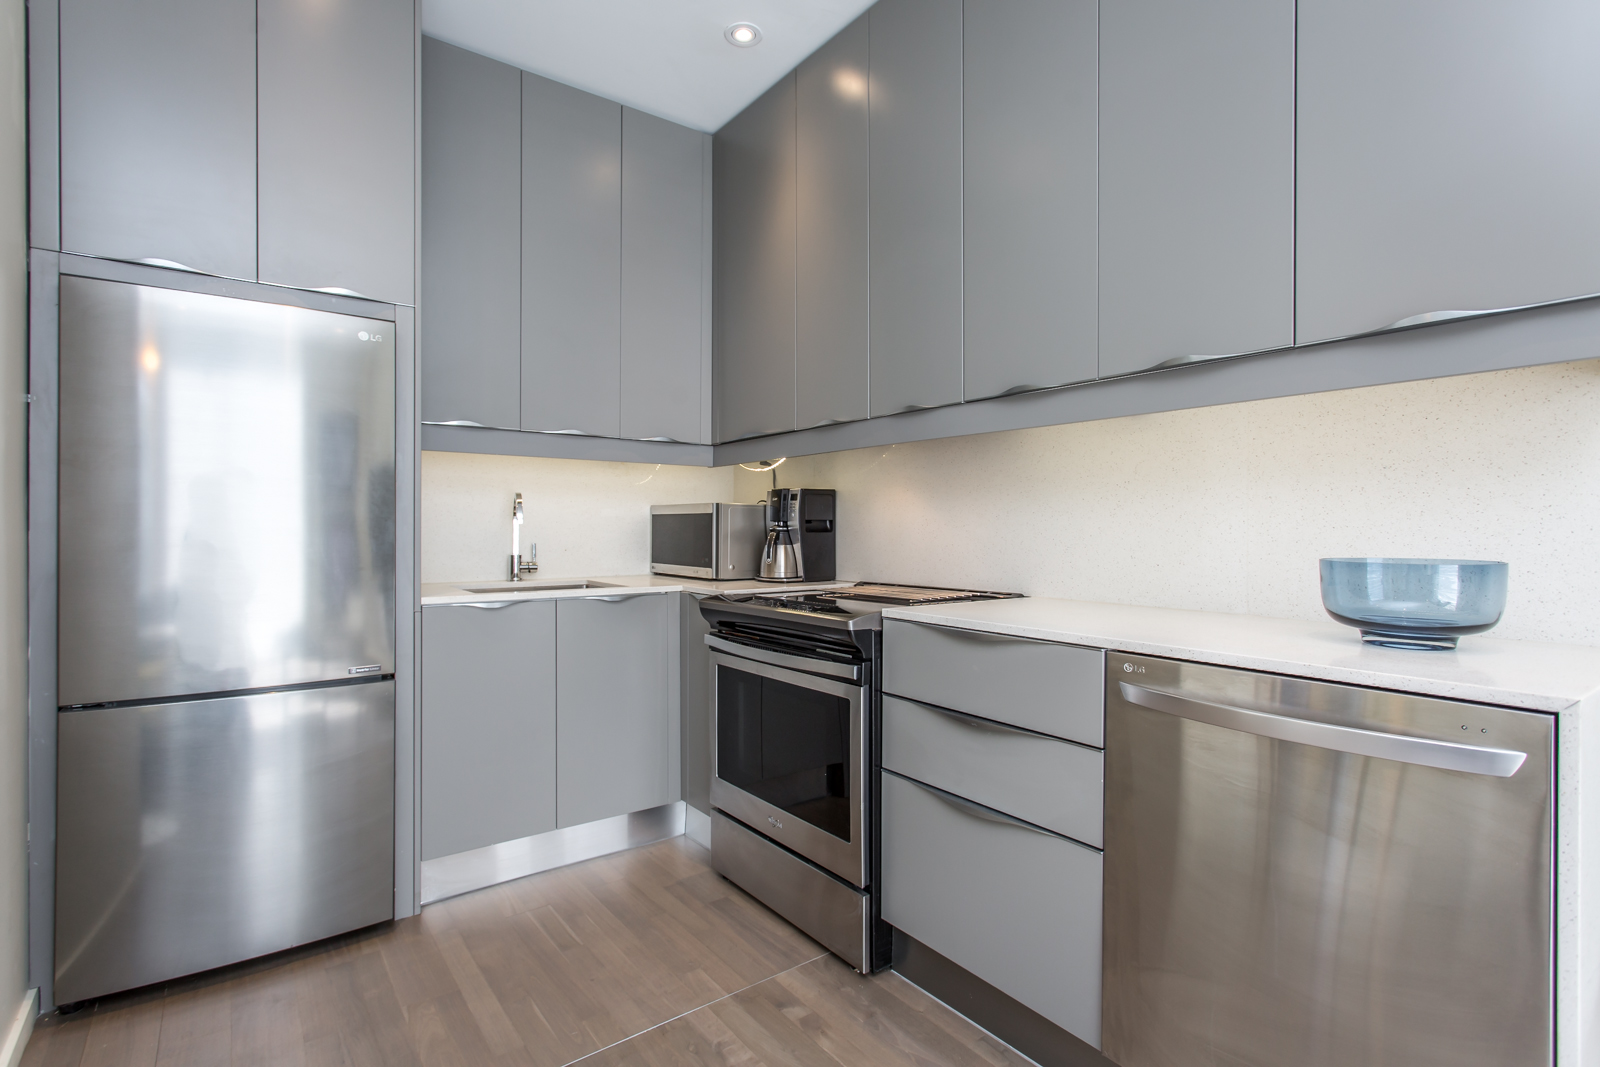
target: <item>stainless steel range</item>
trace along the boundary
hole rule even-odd
[[[821,593],[735,594],[704,598],[700,609],[713,630],[706,638],[713,666],[713,777],[711,786],[713,867],[865,974],[889,964],[889,930],[878,917],[878,832],[877,799],[881,609],[887,604],[914,604],[1002,598],[1017,595],[862,583]]]

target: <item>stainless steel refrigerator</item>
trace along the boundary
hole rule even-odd
[[[60,289],[58,780],[54,999],[66,1004],[239,961],[382,921],[393,915],[395,587],[395,349],[392,323],[278,304],[65,276]]]

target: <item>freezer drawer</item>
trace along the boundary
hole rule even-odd
[[[1102,840],[1103,760],[1102,751],[887,695],[883,699],[882,764],[884,768],[930,784],[1099,848]]]
[[[882,918],[887,922],[1092,1045],[1100,1046],[1101,918],[1102,857],[1098,851],[1040,830],[994,821],[993,816],[887,771],[883,776]]]
[[[1552,716],[1114,653],[1107,663],[1105,1053],[1123,1067],[1181,1067],[1200,1062],[1253,1067],[1549,1067],[1551,1058]]]
[[[1104,654],[1100,650],[885,619],[883,634],[883,692],[969,713],[1095,747],[1103,747],[1103,693]]]
[[[243,960],[389,919],[393,914],[394,682],[382,682],[149,706],[63,712],[59,717],[58,823],[55,954],[57,1003],[70,1003]]]

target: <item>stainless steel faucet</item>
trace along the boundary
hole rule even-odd
[[[522,561],[521,546],[521,529],[525,517],[523,497],[520,492],[515,495],[512,513],[511,548],[508,564],[508,580],[514,582],[523,580],[522,574],[536,572],[538,568],[536,553],[526,562]]]

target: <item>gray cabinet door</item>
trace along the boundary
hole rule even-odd
[[[877,415],[962,401],[962,0],[882,0],[870,9],[870,167],[871,413]]]
[[[416,42],[413,0],[258,0],[257,15],[259,78],[259,278],[265,281],[302,288],[346,290],[393,303],[415,304],[415,89]]]
[[[513,67],[425,36],[422,57],[421,290],[426,312],[421,321],[421,417],[428,421],[462,421],[514,429],[520,427],[521,171],[521,72]]]
[[[709,649],[704,640],[711,628],[700,611],[701,596],[686,591],[678,594],[679,605],[680,658],[681,776],[683,800],[704,814],[710,815],[710,791],[712,756],[712,665]]]
[[[1104,754],[1100,750],[1002,726],[986,720],[887,695],[882,700],[882,764],[885,769],[928,784],[1097,848],[1103,847]]]
[[[626,438],[705,443],[702,433],[702,359],[703,223],[705,143],[709,135],[630,108],[622,108],[621,146],[620,435]]]
[[[422,859],[427,860],[548,831],[556,828],[556,603],[511,601],[490,605],[436,605],[423,608],[422,657]]]
[[[1178,0],[1119,0],[1102,6],[1100,36],[1100,375],[1134,372],[1176,357],[1245,352],[1284,346],[1293,342],[1295,0],[1227,0],[1199,5]]]
[[[1304,0],[1298,5],[1297,238],[1296,339],[1302,343],[1369,330],[1430,311],[1505,307],[1600,291],[1600,7],[1587,0],[1534,0],[1513,4],[1484,0]]]
[[[796,307],[795,77],[790,73],[716,133],[714,141],[715,223],[715,373],[717,440],[722,441],[795,429]]]
[[[522,429],[619,436],[619,331],[621,251],[621,105],[533,74],[523,73],[522,314]]]
[[[797,332],[796,411],[798,428],[869,418],[869,391],[868,66],[868,17],[863,15],[802,63],[796,71]]]
[[[883,692],[1096,747],[1104,746],[1104,653],[1099,649],[886,619],[883,630]]]
[[[1100,1044],[1101,980],[1102,855],[1096,850],[1042,831],[994,820],[994,815],[886,771],[882,791],[882,916],[884,920],[1096,1047]]]
[[[1096,376],[1097,172],[1097,4],[1092,0],[965,0],[963,95],[964,201],[964,396],[967,400],[1091,379]]]
[[[671,598],[665,594],[642,594],[617,600],[582,598],[557,601],[557,826],[568,827],[658,806],[680,799],[680,738],[667,688]]]
[[[60,5],[60,110],[61,247],[66,250],[125,260],[166,260],[208,273],[250,279],[256,277],[256,10],[253,0],[168,0],[154,5],[102,0],[64,0]]]

